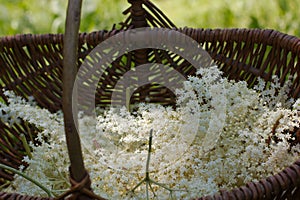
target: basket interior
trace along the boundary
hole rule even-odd
[[[208,29],[178,28],[169,20],[149,1],[145,1],[141,14],[139,5],[133,5],[123,13],[130,15],[120,26],[109,31],[103,30],[90,33],[81,33],[79,37],[78,62],[79,66],[90,52],[99,44],[108,38],[128,29],[145,26],[171,28],[192,38],[205,49],[224,73],[224,75],[230,79],[247,81],[250,87],[254,85],[259,77],[270,82],[273,75],[277,75],[281,84],[288,80],[292,81],[289,96],[293,98],[298,98],[300,94],[300,38],[288,35],[272,30],[248,29]],[[52,112],[56,112],[62,108],[62,70],[63,34],[45,34],[41,35],[23,34],[22,35],[10,36],[0,38],[0,96],[6,101],[3,90],[12,90],[18,95],[28,98],[32,96],[42,108],[46,108]],[[108,71],[100,80],[96,95],[96,103],[101,106],[111,105],[111,97],[113,89],[120,77],[131,69],[145,63],[159,63],[167,65],[175,69],[185,77],[195,74],[195,68],[183,58],[171,52],[157,49],[149,49],[145,50],[128,52],[114,61]],[[0,120],[0,162],[15,168],[22,164],[22,158],[26,153],[21,144],[19,132],[24,132],[28,140],[37,130],[29,124],[23,123],[10,125]],[[164,86],[150,84],[138,88],[131,97],[130,103],[145,102],[147,98],[152,102],[167,105],[174,105],[176,96]],[[0,169],[0,186],[13,179],[13,174],[5,170]],[[140,16],[144,16],[141,21]]]

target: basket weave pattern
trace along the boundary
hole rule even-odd
[[[269,82],[273,75],[278,75],[281,85],[289,78],[292,82],[289,96],[297,99],[300,95],[300,38],[288,35],[272,30],[248,29],[208,29],[178,28],[157,8],[148,0],[141,1],[129,1],[133,5],[123,13],[131,15],[122,23],[119,29],[114,28],[109,31],[100,31],[89,33],[81,33],[79,37],[78,60],[79,66],[94,47],[106,39],[120,32],[129,29],[148,26],[157,27],[172,28],[192,38],[203,46],[223,72],[226,77],[237,80],[246,80],[251,87],[256,83],[258,76]],[[41,35],[23,34],[0,38],[0,96],[5,100],[2,89],[13,90],[16,94],[27,98],[32,95],[40,106],[46,108],[52,112],[56,112],[62,108],[62,70],[63,34],[47,34]],[[255,183],[251,182],[245,186],[229,191],[222,190],[219,194],[199,199],[296,199],[300,197],[300,159],[278,174]],[[143,49],[127,53],[126,57],[130,62],[122,63],[122,57],[113,62],[108,74],[101,79],[96,96],[96,102],[101,105],[109,105],[112,92],[110,88],[115,85],[119,78],[134,65],[136,67],[141,64],[149,62],[154,63],[161,63],[166,59],[171,66],[186,77],[195,73],[195,69],[184,59],[169,52],[155,49],[147,50]],[[0,120],[0,162],[17,169],[22,163],[22,159],[25,154],[19,133],[27,129],[26,123],[15,124],[11,127]],[[140,94],[132,96],[131,103],[143,101],[150,95],[152,102],[170,105],[175,104],[175,97],[170,91],[163,87],[144,86],[134,93]],[[17,194],[8,194],[0,191],[0,199],[52,199],[50,198],[30,197]],[[0,185],[13,180],[13,174],[0,168]],[[36,127],[30,126],[31,132],[36,132]]]

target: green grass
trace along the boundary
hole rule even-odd
[[[300,4],[292,0],[213,0],[153,0],[153,2],[166,13],[178,27],[182,27],[187,26],[201,28],[269,28],[293,35],[300,36],[300,23],[299,16]],[[63,0],[0,0],[0,36],[21,33],[60,33],[64,31],[64,24],[67,1]],[[103,29],[111,29],[112,25],[125,19],[121,12],[129,5],[126,0],[84,0],[82,13],[81,32],[88,32]]]
[[[300,4],[292,0],[266,0],[262,1],[258,0],[183,0],[176,0],[176,4],[171,0],[154,0],[155,3],[159,4],[160,8],[165,11],[168,16],[179,26],[183,27],[184,26],[204,28],[269,28],[281,31],[281,32],[288,33],[293,35],[300,36],[300,23],[299,16]]]
[[[0,0],[0,36],[8,35],[12,35],[20,33],[64,33],[65,20],[67,4],[67,0],[25,0],[27,1],[19,0]],[[102,29],[111,29],[114,23],[121,22],[123,18],[122,12],[128,5],[127,0],[84,0],[83,2],[81,28],[80,28],[81,32],[87,32]]]

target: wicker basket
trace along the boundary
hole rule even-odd
[[[106,39],[120,32],[129,29],[146,26],[172,28],[192,38],[203,46],[228,78],[238,80],[246,80],[251,87],[259,76],[268,82],[274,74],[278,76],[282,84],[288,79],[292,80],[289,97],[298,98],[300,94],[300,38],[284,34],[274,30],[246,29],[208,29],[178,28],[158,9],[148,0],[128,1],[133,5],[123,13],[129,15],[118,30],[114,27],[111,31],[100,31],[89,33],[83,33],[79,35],[79,42],[78,63],[80,64],[93,48]],[[0,79],[1,89],[12,90],[17,94],[27,98],[32,95],[39,105],[53,112],[60,110],[62,106],[62,70],[63,34],[47,34],[41,35],[23,34],[0,38]],[[227,191],[223,190],[218,194],[200,199],[289,199],[300,199],[300,159],[278,174],[256,182],[252,182],[242,187]],[[0,163],[16,168],[22,164],[22,159],[25,154],[19,133],[27,129],[29,125],[22,122],[10,127],[0,120]],[[167,59],[172,66],[186,76],[196,73],[187,61],[182,62],[182,58],[174,60],[173,53],[151,49],[147,51],[138,51],[130,52],[124,55],[136,65],[147,62],[154,62],[161,63],[162,59]],[[176,98],[170,91],[163,87],[156,87],[146,86],[139,89],[131,100],[131,103],[143,101],[149,95],[152,102],[167,104],[174,104]],[[110,71],[100,84],[105,85],[115,85],[117,81],[122,75],[120,71],[125,72],[129,70],[131,64],[121,64],[121,58],[114,62]],[[100,87],[97,91],[97,103],[102,105],[110,104],[111,92],[108,87]],[[0,199],[51,199],[47,198],[32,197],[0,192]],[[0,186],[13,179],[13,174],[6,170],[0,169]],[[37,132],[35,127],[29,126],[31,134]],[[0,89],[0,94],[5,101],[5,96]]]

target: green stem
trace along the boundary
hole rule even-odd
[[[3,189],[10,185],[10,182],[9,181],[5,183],[0,186],[0,191],[2,191],[2,189]]]
[[[154,196],[155,198],[156,196],[156,194],[151,184],[151,182],[149,182],[149,185],[150,189],[152,192]]]
[[[156,185],[157,185],[169,191],[171,191],[173,190],[167,187],[163,184],[157,182],[151,179],[149,181]]]
[[[31,160],[32,158],[32,156],[30,148],[26,138],[24,134],[22,134],[20,135],[21,139],[21,140],[25,149],[26,153],[29,157]]]
[[[165,185],[161,183],[155,181],[150,178],[149,172],[150,160],[152,141],[152,135],[153,129],[150,130],[149,142],[148,155],[146,165],[146,169],[145,178],[136,185],[130,192],[134,193],[134,190],[138,188],[139,186],[145,182],[146,184],[146,199],[149,200],[149,187],[151,191],[153,194],[155,198],[156,196],[156,195],[153,188],[151,184],[152,183],[165,189],[169,191],[170,192],[171,200],[172,198],[172,192],[175,191],[187,191],[185,190],[178,190],[169,188]]]
[[[10,171],[21,176],[34,184],[40,188],[44,191],[46,192],[49,197],[53,197],[54,196],[51,191],[44,187],[42,184],[35,180],[29,177],[20,171],[6,165],[2,164],[0,164],[0,168],[2,168]]]
[[[148,180],[147,182],[146,180],[146,199],[149,200],[149,185],[148,187],[149,183]]]
[[[146,165],[146,179],[149,179],[149,170],[150,160],[151,150],[152,146],[151,148],[152,144],[152,137],[153,129],[150,130],[149,142],[148,155]]]
[[[145,179],[146,183],[146,192],[147,200],[149,200],[149,186],[147,186],[151,183],[149,182],[150,178],[149,173],[150,157],[151,153],[152,139],[152,135],[153,129],[150,130],[149,143],[148,154],[147,158],[146,167],[146,175]]]
[[[30,138],[31,142],[34,142],[33,137],[31,133],[31,130],[27,121],[24,121],[24,123],[25,125]]]
[[[131,191],[134,192],[135,189],[139,187],[139,186],[145,182],[146,182],[146,179],[144,179],[138,183]]]

